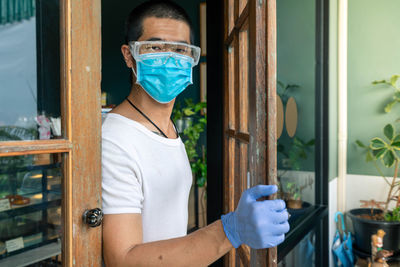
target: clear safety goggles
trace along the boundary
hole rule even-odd
[[[133,41],[129,43],[131,48],[132,55],[137,61],[141,60],[142,56],[147,54],[162,53],[174,53],[177,57],[178,60],[180,56],[187,57],[193,59],[193,66],[197,65],[199,61],[200,55],[200,51],[201,51],[199,47],[183,43],[176,42],[158,41]],[[160,62],[161,65],[166,62]]]

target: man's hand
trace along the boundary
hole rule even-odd
[[[225,233],[227,237],[235,248],[239,247],[243,243],[255,249],[267,248],[276,246],[285,240],[284,234],[288,232],[290,228],[288,222],[288,213],[285,208],[285,202],[282,200],[271,200],[257,201],[257,199],[276,193],[278,189],[276,185],[258,185],[243,192],[236,211],[223,215],[221,219]]]

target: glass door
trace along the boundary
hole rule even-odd
[[[100,143],[101,134],[100,81],[100,1],[20,0],[0,0],[0,185],[0,266],[101,266],[101,227],[97,227],[101,222],[101,212],[95,209],[101,207],[101,186]]]
[[[327,217],[328,149],[328,105],[327,88],[328,50],[327,44],[328,28],[328,1],[319,1],[313,0],[301,1],[290,0],[286,1],[277,1],[277,147],[278,183],[280,187],[280,197],[286,201],[288,211],[291,215],[289,222],[292,230],[287,234],[285,242],[278,246],[278,259],[281,266],[327,266]]]

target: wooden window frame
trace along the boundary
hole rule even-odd
[[[225,75],[224,112],[224,166],[224,213],[234,210],[242,190],[252,185],[261,184],[277,184],[276,155],[276,43],[276,0],[267,1],[251,0],[224,0],[225,7],[224,60],[225,71],[232,69],[231,63],[227,61],[232,57],[230,47],[234,46],[234,79],[233,84],[229,73]],[[266,250],[251,250],[246,246],[241,246],[226,257],[226,266],[233,266],[237,258],[235,254],[239,254],[243,266],[277,266],[277,247]],[[244,77],[239,75],[240,62],[243,56],[239,50],[247,48],[241,46],[241,33],[247,29],[248,33],[247,47],[249,52],[248,56],[249,62],[247,68],[248,76]],[[248,102],[243,105],[240,101],[241,97],[248,98]],[[230,93],[234,90],[235,98],[232,104]],[[242,88],[245,83],[249,87],[245,93]],[[248,151],[249,158],[240,156]],[[258,116],[247,120],[249,114]],[[233,177],[240,176],[239,182]],[[249,170],[246,176],[243,169]],[[232,149],[233,143],[238,148]],[[242,123],[249,124],[243,127]],[[233,159],[231,153],[236,155]],[[248,106],[248,110],[243,110]]]

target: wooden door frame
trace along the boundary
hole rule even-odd
[[[219,219],[223,211],[223,143],[223,77],[223,52],[224,48],[223,43],[224,31],[223,0],[207,1],[207,95],[207,111],[208,115],[207,120],[207,178],[207,223],[209,224]],[[220,259],[211,265],[212,267],[223,266],[223,259]]]
[[[50,140],[20,141],[0,142],[0,157],[33,154],[63,153],[63,199],[62,203],[63,223],[63,234],[62,253],[63,266],[101,266],[101,227],[91,228],[83,224],[82,215],[85,210],[101,206],[101,96],[100,82],[101,78],[101,0],[92,1],[86,0],[79,1],[63,0],[60,4],[60,36],[61,108],[63,132],[64,139]]]
[[[276,0],[249,1],[252,5],[249,10],[250,26],[250,54],[249,58],[261,58],[265,60],[257,60],[255,64],[249,64],[249,70],[250,74],[249,107],[255,109],[251,114],[265,114],[265,116],[261,116],[250,122],[250,132],[258,133],[254,139],[250,141],[250,155],[256,155],[250,162],[252,185],[261,184],[277,184],[277,156],[276,145],[277,141],[276,134],[276,81],[277,73],[276,28]],[[274,247],[267,250],[251,250],[251,266],[277,266],[277,248]],[[265,24],[262,29],[256,29],[256,25]]]
[[[208,163],[209,180],[208,185],[208,223],[218,219],[223,212],[223,202],[221,193],[224,185],[220,179],[210,179],[218,174],[218,178],[224,175],[222,165],[224,136],[223,129],[223,97],[223,64],[224,60],[222,56],[226,49],[224,45],[224,27],[225,23],[221,14],[225,14],[223,0],[212,3],[207,3],[207,24],[208,55],[209,67],[207,71],[208,94],[208,112],[214,116],[209,116],[207,137],[209,150]],[[275,0],[258,0],[254,1],[250,0],[251,14],[249,21],[251,25],[265,21],[265,31],[250,32],[250,44],[255,46],[263,43],[267,49],[251,49],[253,54],[249,57],[259,56],[266,60],[258,66],[252,66],[250,70],[252,84],[249,85],[252,90],[254,102],[249,103],[252,108],[260,110],[267,110],[267,115],[254,123],[249,125],[253,131],[260,132],[268,126],[268,132],[275,132],[276,62],[276,12],[267,12],[267,10],[276,10]],[[275,134],[261,135],[250,141],[251,154],[261,150],[260,156],[250,162],[250,167],[253,171],[252,176],[252,184],[267,183],[276,184],[276,139]],[[250,264],[256,266],[277,266],[277,256],[276,247],[268,250],[268,258],[265,250],[257,250],[251,251],[252,259]],[[256,99],[253,94],[262,96]],[[267,176],[258,174],[267,173]],[[267,144],[270,149],[265,149]]]
[[[318,58],[317,74],[317,84],[321,86],[316,95],[318,105],[318,110],[316,118],[316,128],[318,133],[316,143],[318,158],[316,153],[316,175],[320,178],[316,179],[316,190],[317,211],[310,219],[303,222],[308,226],[289,234],[285,243],[291,244],[284,248],[282,243],[279,252],[280,259],[285,256],[311,228],[316,227],[317,233],[316,248],[320,253],[316,253],[316,262],[326,265],[329,257],[329,245],[326,241],[328,231],[327,212],[328,200],[327,196],[328,188],[328,152],[329,143],[328,112],[326,108],[330,102],[328,98],[329,92],[328,78],[329,62],[328,54],[329,48],[329,0],[317,1],[317,30],[320,34],[316,40],[318,49],[316,53]],[[221,164],[223,156],[223,104],[223,62],[223,56],[224,46],[223,42],[224,32],[224,23],[223,16],[224,12],[223,1],[208,1],[207,6],[207,59],[208,63],[207,76],[208,99],[207,108],[209,114],[208,119],[207,143],[208,155],[207,159],[208,163],[208,201],[207,205],[208,223],[218,220],[223,212],[223,183],[221,178],[223,174],[223,165]],[[223,266],[221,260],[211,266]],[[267,23],[271,23],[274,19],[270,16]],[[265,34],[274,34],[271,29]],[[270,78],[267,83],[273,82]],[[269,0],[267,4],[273,4]],[[315,224],[316,219],[320,222]]]

